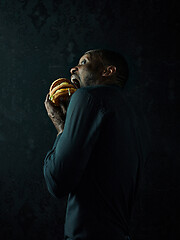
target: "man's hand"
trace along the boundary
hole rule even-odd
[[[66,102],[60,102],[60,106],[56,106],[51,102],[49,98],[49,94],[47,94],[44,104],[47,111],[47,113],[54,125],[58,132],[58,134],[62,133],[64,129],[64,127],[66,115],[68,103]]]

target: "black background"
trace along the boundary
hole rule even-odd
[[[177,157],[179,151],[178,147],[178,118],[177,89],[179,85],[179,70],[178,37],[180,26],[178,7],[175,2],[163,0],[99,1],[48,0],[42,1],[34,0],[30,1],[26,0],[9,1],[5,0],[0,2],[0,143],[0,239],[39,239],[48,240],[63,239],[63,228],[66,205],[66,197],[59,200],[52,197],[47,191],[43,175],[43,161],[47,151],[51,148],[56,136],[56,132],[47,115],[44,106],[44,101],[51,82],[60,77],[70,77],[69,71],[71,67],[75,65],[84,51],[96,48],[106,48],[120,52],[126,56],[130,67],[130,78],[124,90],[129,100],[136,109],[143,114],[150,138],[149,151],[141,194],[135,209],[132,226],[135,240],[180,239],[179,229],[180,225],[180,173],[180,163]]]

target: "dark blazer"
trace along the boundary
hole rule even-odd
[[[87,87],[78,89],[72,96],[68,107],[65,125],[64,132],[57,137],[52,150],[48,152],[44,164],[44,174],[48,189],[51,194],[59,198],[69,194],[68,198],[65,225],[65,235],[74,240],[86,240],[105,239],[117,240],[124,239],[123,236],[129,234],[129,226],[133,204],[138,192],[139,186],[141,180],[144,161],[142,152],[141,141],[135,115],[131,108],[124,98],[122,92],[121,88],[116,85],[101,85],[93,87]]]

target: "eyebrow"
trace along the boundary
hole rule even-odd
[[[83,59],[88,58],[86,59],[90,60],[90,57],[88,56],[82,56],[79,61],[79,64]]]

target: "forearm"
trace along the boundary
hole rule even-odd
[[[61,133],[63,132],[64,128],[64,123],[66,122],[63,121],[51,118],[51,120],[53,123],[58,133],[57,136]]]

